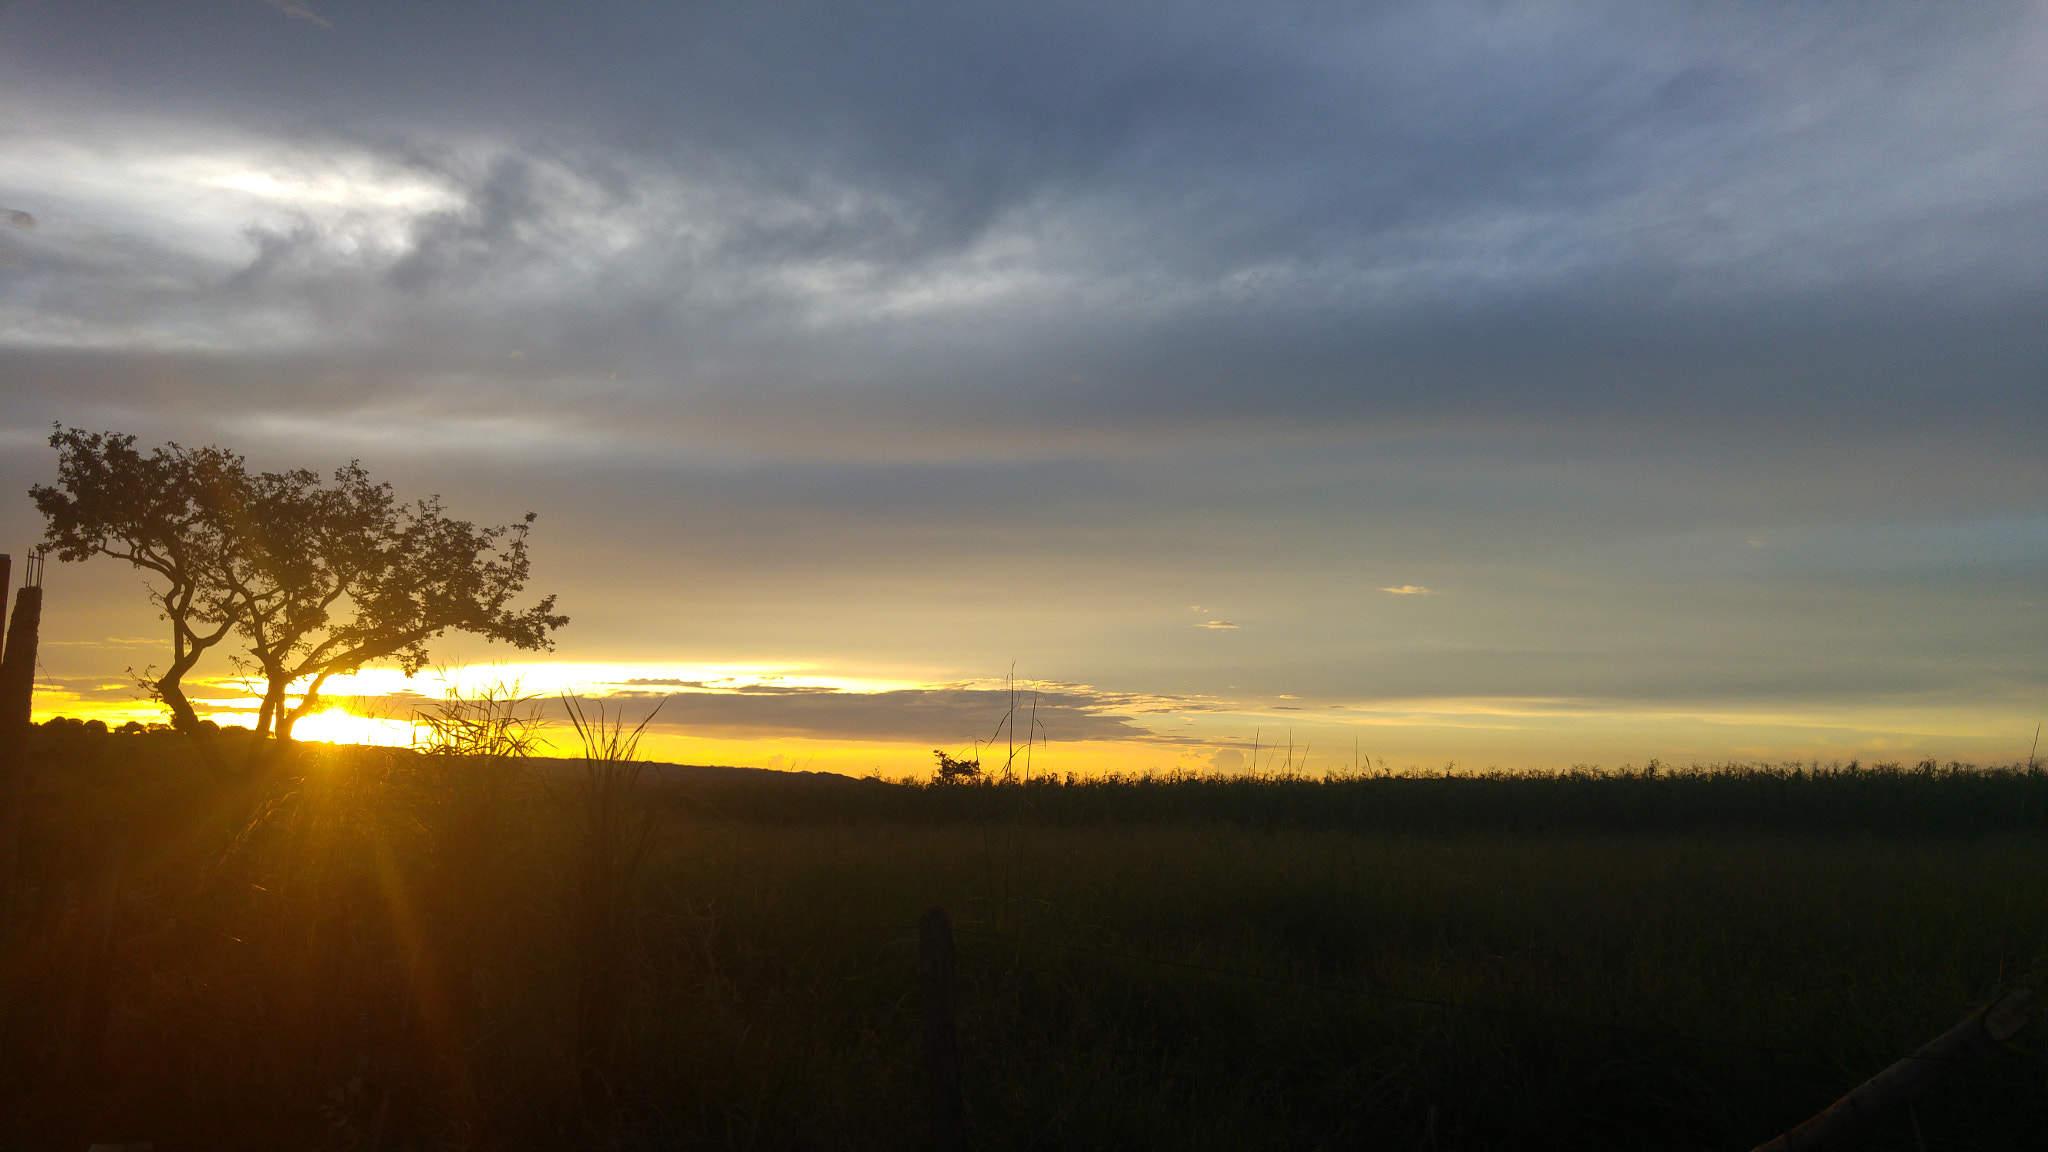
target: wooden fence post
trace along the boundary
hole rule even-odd
[[[6,631],[4,650],[0,653],[0,720],[13,729],[25,731],[31,718],[39,625],[43,602],[40,553],[31,553]]]
[[[936,906],[924,913],[919,922],[919,964],[926,1065],[930,1083],[931,1127],[933,1152],[965,1152],[965,1137],[961,1066],[954,1017],[953,977],[954,951],[950,918],[944,909]]]
[[[11,554],[0,553],[0,615],[4,615],[4,609],[8,599],[8,594],[11,590]],[[0,650],[4,650],[4,632],[0,632]]]
[[[1812,1152],[1844,1144],[1868,1126],[1882,1112],[1911,1100],[1960,1064],[1973,1060],[2015,1035],[2027,1021],[2038,1004],[2035,995],[2025,988],[2012,990],[1856,1088],[1827,1109],[1770,1142],[1759,1146],[1753,1152]]]
[[[25,801],[25,775],[42,598],[41,577],[43,551],[31,550],[0,652],[0,922],[10,931],[19,874],[19,846]]]

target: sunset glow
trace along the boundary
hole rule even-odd
[[[1646,708],[1572,699],[1459,697],[1317,701],[1291,694],[1269,699],[1118,696],[1075,684],[1018,680],[1016,734],[1005,723],[1012,684],[999,679],[935,682],[846,674],[794,664],[625,664],[510,663],[421,672],[410,680],[391,668],[331,679],[321,709],[299,721],[294,735],[312,741],[410,746],[424,737],[415,718],[448,695],[514,691],[555,722],[544,729],[541,754],[573,757],[579,750],[555,703],[562,694],[604,703],[632,725],[652,715],[642,747],[655,760],[901,777],[929,772],[934,748],[998,765],[1013,748],[1015,770],[1091,775],[1106,772],[1368,771],[1638,762],[1634,749],[1656,746],[1665,762],[1915,760],[1939,753],[1997,763],[2023,759],[2027,750],[2012,739],[1978,736],[2002,723],[1997,710],[1960,708],[1771,709],[1754,707],[1713,710]],[[46,692],[36,715],[98,718],[109,724],[160,722],[163,712],[147,703]],[[243,681],[193,685],[201,716],[226,726],[252,727],[260,701]],[[793,696],[847,706],[847,714],[766,716],[748,705]],[[1094,737],[1106,722],[1122,727],[1124,739]],[[1034,701],[1060,700],[1033,722]],[[1069,725],[1076,715],[1091,718],[1083,731]]]

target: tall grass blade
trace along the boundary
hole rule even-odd
[[[627,977],[646,863],[656,835],[656,813],[640,794],[644,762],[637,759],[640,740],[666,699],[631,729],[601,702],[588,702],[564,693],[561,701],[582,747],[582,765],[574,789],[575,841],[569,889],[568,923],[576,962],[576,1047],[581,1098],[586,1115],[594,1118],[608,1110],[613,1076],[615,1042],[627,992]]]

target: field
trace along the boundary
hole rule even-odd
[[[928,1125],[914,923],[935,904],[953,916],[969,1146],[976,1148],[1747,1149],[1789,1127],[2007,988],[2048,979],[2048,775],[2037,768],[1740,768],[1535,777],[1161,778],[946,786],[709,772],[647,772],[307,746],[263,771],[179,737],[45,735],[35,755],[7,953],[0,1144],[36,1148],[148,1139],[158,1148],[901,1148],[921,1146]],[[1883,1125],[1872,1148],[2035,1148],[2048,1120],[2048,1028],[2041,1021]]]

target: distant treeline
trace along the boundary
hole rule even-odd
[[[1916,765],[1733,764],[1705,767],[1438,774],[1227,775],[1174,773],[1045,776],[1023,781],[945,784],[856,780],[819,774],[740,773],[670,768],[655,788],[671,803],[718,817],[754,822],[1022,822],[1070,825],[1199,821],[1252,827],[1429,832],[1760,830],[1937,834],[2048,830],[2048,770],[2038,764],[1991,767],[1924,761]]]
[[[1056,825],[1216,822],[1251,827],[1446,832],[1760,830],[1944,835],[2048,830],[2048,767],[2041,762],[1987,767],[1928,759],[1914,764],[1749,763],[1673,768],[1654,761],[1642,768],[1419,773],[1237,774],[1170,772],[1092,776],[1042,774],[1029,780],[916,781],[694,765],[652,764],[646,778],[650,798],[686,813],[753,823],[900,823],[1023,822]],[[109,732],[104,726],[57,718],[40,726],[34,743],[51,763],[81,767],[123,757],[124,737],[164,745],[150,759],[189,739],[168,730],[131,725]],[[542,775],[579,762],[535,760]]]

